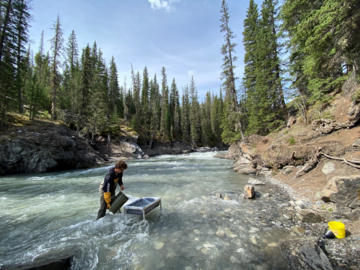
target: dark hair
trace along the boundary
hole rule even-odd
[[[120,160],[116,163],[115,168],[122,170],[123,170],[127,169],[128,165],[122,160]]]

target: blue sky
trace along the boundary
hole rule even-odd
[[[34,54],[38,50],[41,33],[44,29],[45,50],[49,50],[50,46],[49,41],[55,33],[50,29],[59,13],[66,45],[70,32],[74,29],[78,42],[80,52],[88,43],[92,46],[95,40],[103,52],[108,64],[113,55],[117,65],[120,85],[123,85],[125,75],[127,79],[127,86],[130,85],[131,75],[131,62],[135,71],[142,73],[146,65],[151,79],[156,74],[159,82],[161,78],[161,67],[166,68],[169,87],[174,77],[181,94],[182,87],[189,83],[193,74],[201,101],[209,89],[218,95],[221,83],[220,76],[222,61],[220,50],[223,43],[223,35],[220,31],[220,16],[221,0],[97,0],[63,0],[59,1],[39,0],[33,0],[33,8],[31,12],[34,18],[29,33]],[[238,58],[236,74],[241,79],[243,71],[243,60],[244,52],[242,44],[243,23],[250,0],[227,0],[230,12],[230,26],[237,37],[234,41],[238,44],[236,48]],[[260,9],[262,0],[255,0]]]

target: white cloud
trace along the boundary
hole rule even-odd
[[[194,76],[196,72],[196,70],[189,70],[188,73],[189,76]]]
[[[181,0],[149,0],[150,4],[151,4],[151,8],[155,9],[156,10],[164,9],[167,12],[169,12],[175,9],[173,8],[175,7],[171,6],[171,5],[176,2],[178,2]]]

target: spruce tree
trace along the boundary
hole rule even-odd
[[[329,92],[339,89],[350,73],[356,74],[358,65],[360,58],[357,53],[360,49],[359,41],[360,33],[359,35],[360,26],[357,22],[360,18],[360,5],[359,1],[351,0],[343,0],[337,1],[333,0],[312,2],[306,5],[300,1],[291,0],[284,4],[282,11],[282,17],[284,21],[285,28],[288,32],[291,39],[291,48],[292,52],[291,65],[293,71],[293,75],[302,75],[307,79],[299,81],[308,85],[304,86],[298,84],[294,87],[308,89],[310,100],[313,103],[319,100],[326,100]],[[299,55],[301,58],[302,67],[299,63]]]
[[[185,143],[189,143],[190,141],[190,110],[189,91],[188,86],[187,84],[184,88],[183,86],[182,106],[181,124],[182,138],[183,142]]]
[[[159,118],[161,112],[160,99],[159,86],[157,80],[156,73],[153,80],[151,80],[150,85],[150,94],[151,122],[150,127],[151,139],[149,145],[151,149],[153,139],[159,130],[160,128],[160,116]]]
[[[191,101],[190,106],[190,136],[193,147],[196,147],[199,142],[200,142],[201,136],[201,113],[200,106],[198,100],[198,96],[195,81],[193,77],[193,75],[190,82],[189,92]]]
[[[249,7],[247,11],[246,19],[244,21],[243,41],[245,53],[244,58],[244,62],[245,66],[244,68],[243,85],[245,89],[246,94],[245,101],[245,105],[249,118],[248,120],[249,122],[257,120],[258,108],[258,102],[256,88],[256,69],[258,49],[257,42],[257,32],[259,27],[258,18],[259,16],[258,11],[257,4],[254,3],[254,0],[250,0]],[[252,133],[247,131],[248,135]]]
[[[93,70],[93,63],[91,57],[91,50],[89,45],[87,45],[83,50],[81,58],[81,78],[80,93],[79,115],[85,119],[90,115],[90,107],[89,107],[93,88],[92,90]]]
[[[51,46],[51,54],[52,52],[51,61],[51,75],[52,101],[51,114],[52,120],[56,120],[57,100],[57,93],[60,86],[60,73],[59,69],[61,65],[61,57],[63,49],[63,32],[60,21],[60,16],[58,15],[56,20],[53,24],[52,30],[54,30],[54,37],[50,40]]]
[[[29,1],[23,0],[15,0],[13,3],[14,19],[15,29],[14,29],[16,37],[16,76],[15,81],[18,94],[18,104],[19,112],[23,114],[23,90],[25,83],[25,78],[27,74],[23,74],[24,69],[26,69],[26,65],[24,68],[25,61],[24,61],[27,52],[26,47],[27,42],[28,44],[28,35],[29,21],[31,16],[29,12],[30,7],[29,5]]]
[[[114,57],[113,56],[110,62],[109,75],[109,89],[110,115],[113,116],[116,112],[116,107],[117,101],[119,98],[119,91],[118,74],[116,65]]]
[[[256,77],[255,89],[255,93],[252,93],[254,101],[252,102],[257,102],[256,110],[250,110],[248,133],[266,134],[280,126],[287,118],[287,111],[284,98],[281,74],[281,64],[279,56],[280,47],[277,40],[278,36],[276,25],[277,21],[277,13],[276,9],[277,1],[269,0],[264,0],[261,11],[261,19],[259,23],[259,28],[257,32],[257,56],[255,73]]]
[[[78,88],[77,79],[79,76],[78,72],[79,72],[79,62],[78,56],[79,58],[78,46],[77,39],[74,31],[73,29],[68,39],[68,42],[65,49],[66,53],[67,61],[66,61],[69,68],[68,73],[69,71],[68,86],[69,90],[68,93],[70,97],[70,101],[71,105],[70,110],[73,112],[77,111],[76,110],[76,104],[79,99],[76,94],[80,91],[76,88]]]
[[[141,100],[141,122],[145,127],[146,130],[149,129],[149,121],[151,118],[150,108],[149,103],[149,90],[150,92],[149,77],[147,67],[145,66],[143,73],[142,83]]]
[[[233,32],[230,28],[229,23],[230,16],[228,6],[225,0],[223,0],[222,3],[221,10],[222,16],[220,21],[222,22],[220,32],[224,32],[224,43],[221,48],[221,52],[223,56],[223,62],[222,66],[221,79],[224,80],[223,85],[226,94],[225,97],[225,102],[227,103],[226,110],[227,110],[226,115],[227,116],[222,119],[228,123],[223,123],[224,135],[224,139],[226,136],[226,142],[228,143],[233,141],[244,137],[243,126],[240,120],[240,110],[239,105],[237,99],[237,92],[235,82],[237,78],[234,70],[236,67],[233,63],[238,59],[235,55],[235,48],[237,44],[232,41],[236,37]],[[240,136],[236,135],[237,131],[237,126],[240,131]],[[233,138],[229,137],[229,133],[235,136]]]
[[[161,113],[160,128],[160,132],[164,139],[168,134],[167,131],[166,114],[168,107],[168,102],[167,83],[167,78],[166,71],[165,67],[163,67],[161,72],[162,74],[161,93]]]

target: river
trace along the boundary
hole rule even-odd
[[[277,242],[281,239],[285,239],[291,234],[285,226],[275,226],[277,213],[270,220],[267,205],[286,204],[287,197],[260,197],[255,200],[238,199],[224,200],[212,195],[214,191],[231,191],[241,193],[249,177],[235,173],[230,168],[233,161],[213,158],[214,152],[175,156],[168,155],[142,160],[130,160],[123,177],[125,192],[131,201],[139,197],[162,197],[163,212],[157,208],[146,215],[146,221],[137,216],[109,213],[103,218],[96,221],[100,195],[98,191],[99,185],[110,166],[83,170],[64,171],[44,174],[23,174],[0,177],[0,269],[23,264],[38,260],[56,258],[67,255],[73,255],[72,269],[266,269],[287,269],[287,265],[281,255]]]

